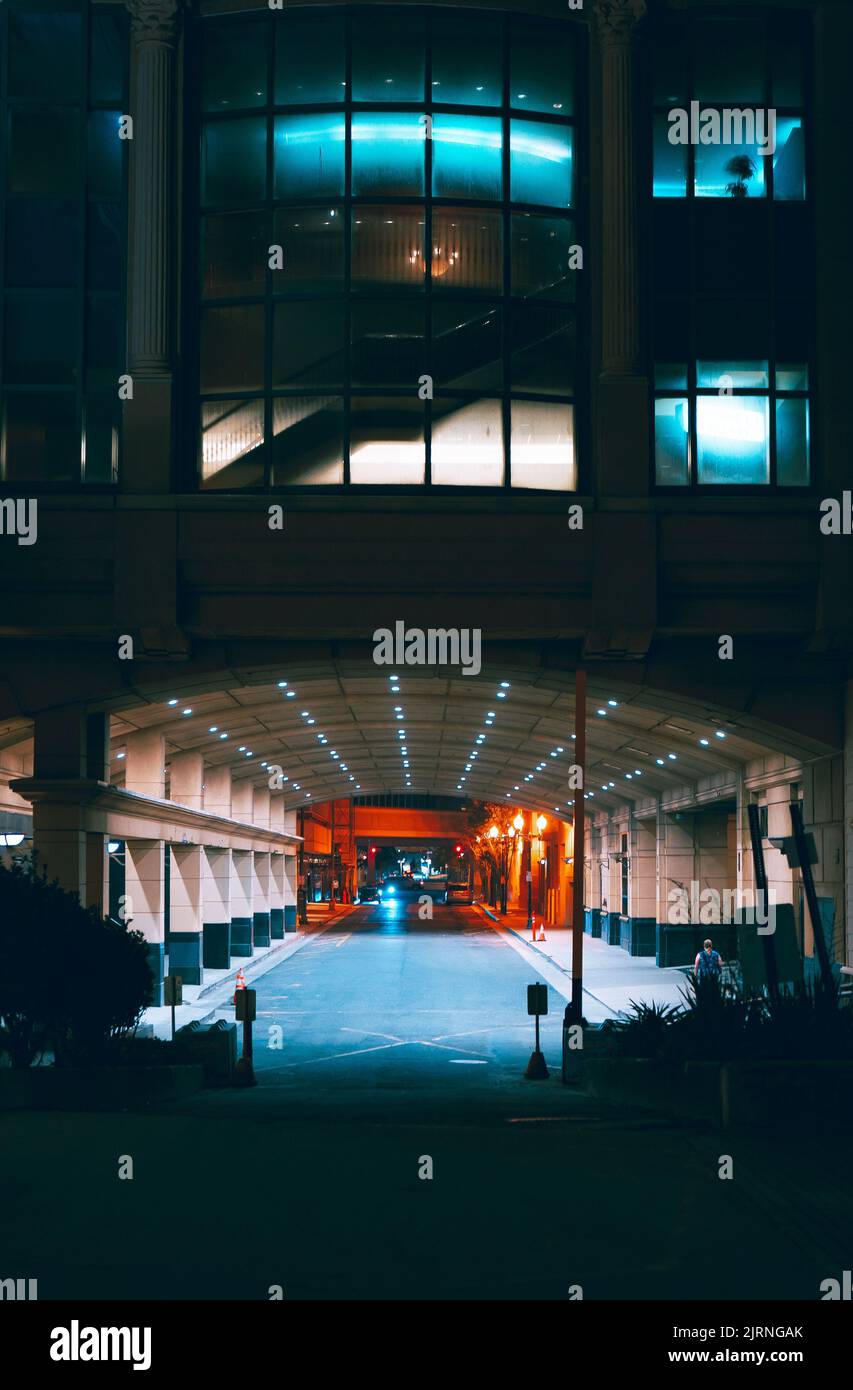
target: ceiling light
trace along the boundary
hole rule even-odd
[[[676,760],[677,755],[675,755],[675,754],[671,752],[667,755],[669,760]]]
[[[118,752],[116,755],[117,759],[121,760],[125,758],[126,755],[125,752]]]
[[[187,707],[182,710],[182,715],[187,716],[192,714],[193,712],[191,707]]]
[[[179,703],[177,699],[171,699],[167,702],[169,706],[175,706]]]
[[[279,689],[280,688],[286,688],[288,684],[288,682],[284,681],[279,681],[277,684]]]
[[[657,758],[656,763],[661,766],[663,766],[665,761],[661,758]]]
[[[301,712],[301,717],[306,718],[308,718],[310,713],[310,712],[306,710]]]
[[[709,746],[709,740],[706,738],[701,738],[699,741],[700,746]]]
[[[726,732],[720,730],[715,731],[715,736],[723,740],[726,736]]]
[[[219,735],[220,740],[226,740],[228,737],[228,733],[224,732]]]
[[[296,692],[292,690],[288,690],[286,697],[289,698],[295,698]]]
[[[598,716],[606,716],[607,711],[603,708],[599,708],[596,712]]]
[[[611,707],[617,707],[619,703],[615,700],[609,699],[607,704]]]

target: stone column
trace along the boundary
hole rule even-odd
[[[284,927],[286,932],[297,931],[297,896],[298,858],[295,850],[290,853],[286,852],[284,858],[283,904],[284,910]]]
[[[125,782],[126,790],[157,799],[165,799],[165,740],[163,734],[155,730],[142,730],[128,736],[126,741]]]
[[[253,786],[251,782],[247,780],[239,782],[233,782],[231,790],[231,815],[233,819],[251,825],[254,806]]]
[[[203,851],[201,846],[172,844],[170,860],[170,904],[169,973],[181,976],[184,985],[200,985],[202,981],[202,935],[203,915],[202,892]]]
[[[202,859],[203,889],[203,966],[208,969],[229,969],[231,961],[231,893],[232,863],[231,849],[225,848],[205,847]]]
[[[122,487],[134,491],[149,491],[169,488],[171,394],[175,329],[174,268],[177,245],[175,174],[179,137],[177,114],[177,60],[183,0],[124,0],[131,16],[130,80],[133,139],[129,143],[130,174],[128,276],[128,370],[134,382],[134,398],[126,402]]]
[[[270,859],[269,901],[270,919],[270,936],[271,940],[284,938],[284,930],[285,857],[283,853],[271,853]]]
[[[598,407],[599,475],[604,492],[627,494],[645,493],[648,489],[646,441],[648,429],[646,418],[647,384],[640,370],[639,295],[638,287],[636,146],[632,67],[632,43],[636,25],[646,13],[646,0],[594,0],[600,54],[602,150],[601,155],[602,222],[601,227],[602,362]]]
[[[203,795],[203,809],[210,812],[221,816],[230,818],[232,814],[231,793],[231,768],[227,766],[206,767],[204,776]]]
[[[67,706],[37,713],[34,723],[33,781],[41,784],[33,800],[33,846],[40,865],[68,891],[78,893],[84,906],[94,906],[101,915],[104,911],[104,885],[106,866],[104,834],[86,831],[79,803],[86,790],[82,784],[78,791],[71,783],[109,780],[108,761],[109,716],[101,713],[87,714],[82,706]],[[56,795],[51,791],[51,782],[56,783]]]
[[[253,900],[252,923],[254,947],[270,946],[270,853],[253,852],[253,877],[252,882]]]
[[[202,809],[204,769],[203,755],[198,752],[184,752],[173,754],[170,761],[170,800],[193,809]]]
[[[232,855],[231,892],[231,956],[250,957],[253,953],[253,854],[251,850],[233,850]]]
[[[129,925],[142,933],[148,945],[148,960],[154,976],[154,1005],[160,1005],[163,1001],[162,981],[164,974],[165,952],[164,897],[164,854],[162,841],[128,839],[125,843],[125,907]]]
[[[268,829],[270,825],[271,801],[271,795],[269,789],[265,787],[255,787],[253,791],[252,822],[256,825]]]

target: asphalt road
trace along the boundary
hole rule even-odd
[[[852,1231],[847,1142],[799,1134],[723,1134],[626,1110],[612,1111],[559,1082],[561,1003],[553,994],[542,1046],[553,1073],[547,1082],[523,1080],[534,1029],[526,1014],[526,987],[536,972],[475,910],[438,908],[433,922],[421,922],[414,904],[405,911],[366,907],[310,939],[301,950],[257,981],[256,1089],[208,1092],[140,1114],[14,1114],[0,1121],[0,1277],[38,1277],[40,1298],[267,1299],[274,1284],[289,1298],[559,1299],[579,1284],[586,1299],[817,1299],[821,1281],[849,1268]],[[734,1177],[719,1179],[721,1156],[731,1155]],[[133,1158],[133,1180],[117,1176],[126,1156]],[[270,1028],[282,1028],[282,1047],[270,1047]]]

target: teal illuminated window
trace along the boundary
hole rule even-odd
[[[751,486],[806,487],[810,480],[808,370],[805,364],[778,364],[771,370],[766,361],[724,363],[700,360],[688,372],[688,364],[662,364],[657,368],[654,409],[655,473],[658,486]]]
[[[123,4],[90,5],[80,0],[6,0],[0,7],[0,51],[4,56],[4,81],[0,86],[0,128],[4,145],[0,168],[0,205],[4,221],[0,243],[0,308],[4,325],[0,354],[0,481],[23,485],[112,485],[117,478],[120,426],[119,378],[124,370],[124,246],[126,141],[121,139],[121,115],[128,110],[127,73],[128,17]]]
[[[203,489],[412,485],[570,489],[576,485],[575,435],[578,323],[586,313],[574,175],[578,46],[585,29],[570,22],[517,22],[500,13],[382,7],[235,14],[202,19],[198,386],[199,484]]]
[[[654,107],[652,133],[654,198],[666,199],[687,197],[744,202],[761,200],[800,201],[806,198],[803,103],[805,46],[800,32],[774,15],[770,18],[684,18],[680,26],[665,27],[652,46]]]

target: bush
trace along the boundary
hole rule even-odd
[[[781,992],[775,1001],[764,995],[748,997],[739,986],[698,985],[690,979],[682,1006],[632,1005],[633,1013],[613,1024],[618,1037],[619,1056],[679,1061],[727,1062],[736,1061],[853,1060],[853,1010],[839,1008],[837,994],[819,983],[815,986],[805,985]]]
[[[66,891],[33,864],[23,863],[8,869],[0,866],[0,1050],[7,1052],[13,1067],[29,1067],[43,1052],[52,1049],[57,1062],[95,1059],[106,1054],[114,1041],[135,1030],[143,1009],[152,1001],[153,982],[143,935],[81,906],[76,894]]]

